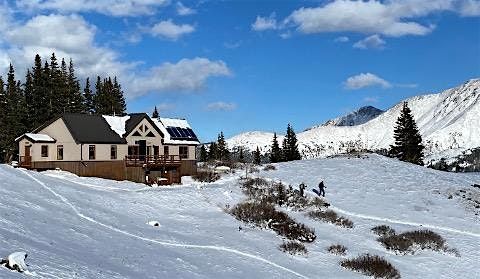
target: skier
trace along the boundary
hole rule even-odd
[[[326,186],[325,186],[323,181],[321,181],[318,186],[319,188],[319,189],[318,195],[320,196],[321,194],[324,198],[325,196],[325,190]]]

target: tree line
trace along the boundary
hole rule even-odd
[[[38,53],[34,59],[33,66],[27,70],[24,81],[20,81],[16,76],[14,67],[11,63],[5,81],[1,75],[0,77],[0,161],[10,161],[17,152],[18,147],[15,143],[15,138],[38,127],[44,123],[64,113],[80,113],[114,115],[126,115],[126,104],[122,88],[116,77],[97,77],[94,92],[91,88],[89,77],[86,79],[83,89],[75,73],[75,68],[71,58],[68,63],[63,58],[60,63],[53,52],[51,57],[43,61]]]
[[[258,147],[252,152],[244,151],[242,147],[236,147],[232,153],[226,143],[223,133],[218,134],[217,141],[210,143],[208,148],[203,144],[199,151],[199,160],[202,162],[212,161],[231,162],[231,161],[244,163],[248,161],[257,164],[264,162],[276,163],[302,159],[298,147],[298,143],[296,135],[292,126],[288,123],[286,134],[280,146],[276,132],[274,135],[270,149],[263,157]],[[394,144],[391,145],[386,155],[397,158],[402,161],[409,162],[414,164],[423,165],[424,152],[424,147],[422,143],[422,138],[419,131],[407,102],[404,102],[394,128]]]

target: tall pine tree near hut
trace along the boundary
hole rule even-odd
[[[275,134],[274,132],[273,142],[272,143],[270,155],[270,162],[275,163],[280,162],[282,159],[282,152],[279,145],[276,132]]]
[[[218,134],[217,145],[217,159],[221,161],[225,161],[229,159],[230,152],[227,145],[223,132],[220,132],[219,136]]]
[[[389,155],[397,158],[402,161],[408,162],[420,165],[423,165],[423,159],[424,155],[423,153],[424,147],[422,143],[422,139],[407,102],[404,102],[399,118],[397,119],[394,134],[395,143],[390,148]]]
[[[298,145],[296,135],[293,129],[289,123],[287,127],[287,132],[282,144],[282,149],[283,161],[288,161],[299,160],[302,158],[298,149]]]

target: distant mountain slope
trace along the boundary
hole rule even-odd
[[[406,100],[409,104],[421,133],[426,147],[427,162],[431,160],[438,160],[442,157],[449,158],[454,157],[469,149],[480,147],[480,79],[473,79],[457,87],[439,93],[412,97]],[[387,149],[393,142],[393,131],[395,122],[399,115],[402,101],[377,117],[363,124],[354,126],[319,126],[298,134],[299,145],[303,158],[317,158],[347,152],[351,150],[374,150]],[[268,151],[273,133],[254,132],[256,134],[244,133],[227,140],[230,147],[239,145],[252,150],[258,146],[264,151]]]
[[[354,126],[363,124],[377,117],[385,111],[379,109],[372,106],[364,106],[359,109],[348,114],[340,117],[329,120],[322,124],[308,129],[309,130],[323,126]]]

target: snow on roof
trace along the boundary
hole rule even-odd
[[[49,136],[45,134],[44,134],[26,133],[21,136],[15,139],[16,142],[24,136],[28,137],[29,138],[33,141],[37,142],[55,142],[55,139],[54,139]]]
[[[117,116],[113,116],[103,115],[103,117],[114,132],[115,131],[121,138],[126,132],[126,123],[130,118],[130,116],[128,115],[121,117]]]
[[[183,119],[165,118],[159,118],[162,123],[165,127],[172,127],[187,128],[191,128],[187,121],[188,120]]]

